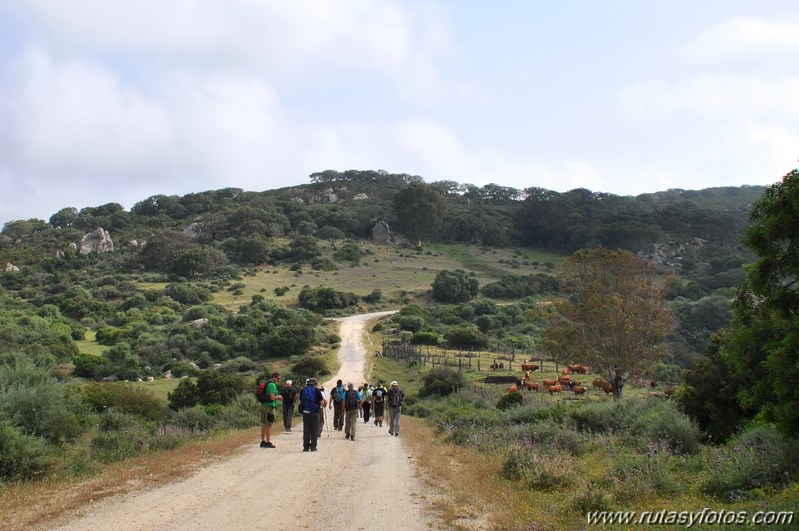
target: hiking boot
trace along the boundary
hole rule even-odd
[[[310,451],[315,452],[317,451],[317,448],[316,447],[312,447]]]
[[[354,436],[349,438],[351,439],[349,440],[354,441],[355,440]]]
[[[388,431],[389,435],[394,435],[393,431],[390,430]]]
[[[268,447],[266,442],[262,440],[260,444],[260,448],[266,448]]]
[[[345,435],[345,439],[350,439],[350,436],[349,435]]]
[[[308,452],[311,450],[308,448],[303,448],[303,452]]]
[[[290,428],[289,429],[285,429],[284,432],[286,433],[290,433],[293,431]]]
[[[276,447],[273,443],[269,442],[266,442],[264,447],[269,448],[276,448]]]
[[[397,433],[394,433],[394,436],[399,436],[399,435],[398,431]]]

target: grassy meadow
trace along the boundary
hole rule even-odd
[[[359,242],[360,247],[369,254],[356,265],[338,262],[338,271],[314,271],[306,264],[301,271],[292,271],[288,265],[260,267],[236,282],[239,291],[216,291],[213,301],[231,310],[250,302],[253,295],[260,295],[291,307],[297,306],[299,293],[304,285],[329,287],[363,296],[370,294],[375,289],[381,290],[387,306],[396,306],[409,298],[429,291],[436,274],[442,270],[462,269],[475,275],[481,286],[495,281],[507,274],[522,275],[554,271],[553,267],[564,258],[558,255],[535,252],[527,249],[496,249],[488,247],[438,244],[425,246],[421,251],[410,249]],[[330,258],[336,249],[327,242],[320,242],[324,258]],[[285,295],[276,296],[274,289],[289,287]]]

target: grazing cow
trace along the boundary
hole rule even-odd
[[[570,375],[572,371],[568,368],[562,371],[562,375]]]
[[[525,381],[525,386],[528,391],[533,390],[538,391],[539,387],[538,383],[537,382],[533,382],[527,381],[526,383]]]
[[[573,373],[586,374],[588,374],[589,370],[589,367],[584,365],[578,364],[574,364],[572,365],[568,365],[568,369]]]
[[[544,386],[547,387],[553,386],[558,384],[558,382],[557,380],[549,379],[543,379],[542,381]]]
[[[576,395],[580,396],[585,394],[588,388],[580,386],[575,386],[573,390],[575,395]]]
[[[592,383],[593,388],[594,387],[601,388],[610,383],[600,378],[596,378]]]
[[[513,386],[508,387],[508,393],[518,392],[518,387],[515,385],[511,385]]]
[[[571,377],[567,375],[568,376],[559,376],[557,377],[558,383],[564,385],[568,385],[568,384],[571,379]]]
[[[602,386],[602,390],[607,394],[611,394],[614,392],[614,388],[613,384],[607,382]]]
[[[562,386],[560,385],[552,385],[554,386],[550,386],[547,388],[550,395],[554,394],[555,393],[562,394]]]
[[[521,370],[524,371],[534,371],[539,369],[539,365],[535,364],[527,363],[522,363],[521,366]]]

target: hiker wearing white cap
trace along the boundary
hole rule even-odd
[[[386,400],[388,407],[388,415],[389,429],[388,431],[390,435],[399,436],[400,432],[400,425],[401,409],[404,399],[404,393],[399,387],[397,381],[392,381],[389,389],[386,395]]]

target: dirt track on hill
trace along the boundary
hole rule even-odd
[[[419,478],[414,460],[403,443],[403,437],[390,437],[385,426],[381,428],[358,421],[356,442],[345,440],[342,432],[325,430],[319,441],[319,452],[302,453],[301,419],[296,419],[293,432],[273,435],[274,449],[259,449],[258,440],[239,454],[208,465],[186,479],[151,490],[133,492],[109,498],[90,505],[58,522],[48,524],[47,529],[83,530],[226,529],[366,529],[387,527],[409,530],[442,528],[427,508],[434,496]],[[365,350],[361,339],[365,322],[391,312],[340,318],[342,345],[339,354],[340,370],[324,387],[330,389],[337,378],[356,383],[364,381]],[[332,411],[328,410],[328,422],[332,424]]]

